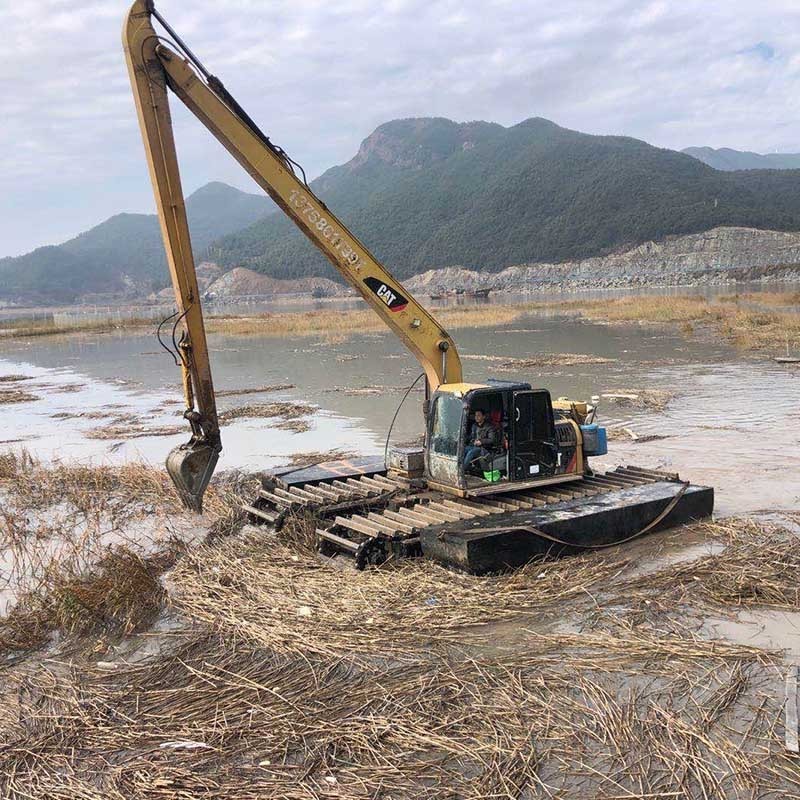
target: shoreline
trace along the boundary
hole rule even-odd
[[[444,327],[452,330],[494,328],[512,323],[527,315],[548,312],[574,315],[592,322],[628,324],[663,324],[677,326],[687,335],[695,334],[695,326],[708,327],[740,350],[754,352],[800,350],[800,293],[789,283],[785,292],[767,291],[717,295],[687,294],[628,293],[601,299],[570,297],[567,292],[555,299],[430,306],[431,310]],[[207,314],[205,324],[207,334],[242,336],[258,335],[270,337],[322,337],[330,341],[342,341],[357,331],[379,332],[386,329],[384,322],[369,308],[327,309],[300,311],[217,315]],[[154,328],[154,318],[133,318],[116,320],[92,320],[68,326],[38,323],[30,320],[17,320],[0,329],[0,341],[33,337],[112,333]]]

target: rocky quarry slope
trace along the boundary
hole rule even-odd
[[[800,281],[800,233],[761,230],[739,227],[719,227],[702,233],[668,237],[659,242],[649,241],[632,248],[608,255],[557,264],[543,263],[512,266],[495,274],[462,267],[451,267],[429,270],[406,281],[408,289],[421,294],[450,292],[459,289],[470,291],[484,289],[499,291],[572,291],[590,289],[717,284],[745,280]]]
[[[206,292],[209,297],[215,299],[231,299],[251,296],[256,297],[286,294],[310,294],[320,297],[332,297],[350,294],[349,289],[325,277],[309,277],[290,280],[272,278],[249,269],[238,267],[223,274],[206,288]]]
[[[198,285],[205,298],[209,300],[228,301],[243,300],[249,298],[268,298],[283,295],[311,295],[317,297],[337,297],[352,294],[350,289],[327,278],[310,277],[291,280],[275,279],[246,268],[238,267],[228,271],[211,262],[203,262],[197,266]],[[168,287],[151,296],[151,300],[170,301],[173,295],[173,289]]]

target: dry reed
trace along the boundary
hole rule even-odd
[[[10,390],[0,389],[0,405],[14,404],[19,403],[33,402],[41,399],[40,397],[29,392],[21,390]]]
[[[319,310],[306,312],[272,313],[246,317],[234,316],[229,317],[215,316],[207,319],[207,330],[212,333],[221,333],[229,335],[256,335],[282,337],[319,335],[326,336],[338,336],[342,340],[356,332],[384,331],[386,325],[376,313],[368,309],[354,310]],[[476,305],[440,308],[433,310],[438,322],[448,329],[469,328],[490,328],[510,323],[526,313],[526,305]]]
[[[726,544],[722,552],[704,557],[686,564],[678,564],[660,571],[656,575],[644,577],[630,587],[645,589],[658,595],[662,602],[684,603],[690,599],[695,603],[699,600],[726,606],[761,607],[791,611],[800,609],[800,590],[796,578],[800,570],[800,548],[796,537],[781,527],[745,519],[720,521],[702,526],[708,533]]]
[[[221,424],[244,418],[280,418],[284,420],[295,420],[301,417],[312,415],[316,412],[316,408],[305,403],[293,402],[274,402],[263,404],[250,404],[223,411],[219,414],[219,420]]]
[[[708,328],[741,349],[750,351],[775,350],[788,346],[800,347],[800,315],[792,312],[748,308],[722,299],[715,301],[700,296],[633,296],[596,301],[572,301],[554,306],[575,312],[588,319],[614,323],[681,323],[683,332],[691,333],[696,325]],[[540,307],[552,307],[552,304],[536,304]]]
[[[616,359],[585,354],[565,353],[557,353],[524,358],[518,358],[503,356],[479,354],[464,354],[461,358],[487,361],[492,362],[492,370],[511,371],[536,367],[561,367],[604,364],[613,363]]]
[[[208,499],[213,514],[226,519],[225,538],[183,551],[169,575],[170,610],[184,619],[181,632],[160,639],[157,654],[127,660],[112,649],[95,655],[58,651],[50,658],[7,665],[0,672],[0,796],[6,798],[176,800],[359,798],[439,800],[502,798],[685,798],[800,797],[798,761],[782,748],[783,673],[776,656],[749,645],[703,639],[674,618],[628,614],[628,609],[657,594],[684,610],[697,601],[791,607],[797,566],[792,534],[752,522],[736,521],[706,527],[707,534],[727,542],[721,555],[636,577],[626,550],[534,563],[512,574],[485,578],[454,574],[424,560],[394,564],[360,573],[335,571],[313,554],[314,517],[291,518],[279,534],[243,525],[236,501],[256,487],[244,476],[230,476]],[[152,572],[126,555],[104,576],[105,563],[57,596],[61,626],[78,634],[135,633],[163,610],[164,596],[155,562]],[[42,468],[0,457],[4,491],[18,491],[19,473]],[[684,590],[698,577],[709,585],[706,596]]]

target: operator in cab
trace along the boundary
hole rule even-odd
[[[474,412],[474,421],[471,426],[467,445],[464,452],[464,470],[468,471],[480,468],[480,460],[497,449],[498,437],[498,432],[490,423],[483,409],[477,408]]]

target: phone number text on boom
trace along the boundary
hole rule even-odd
[[[300,191],[294,190],[290,192],[289,200],[291,204],[300,214],[330,245],[340,256],[352,266],[357,266],[361,258],[352,248],[343,241],[343,236],[334,225],[315,209],[311,202]]]

